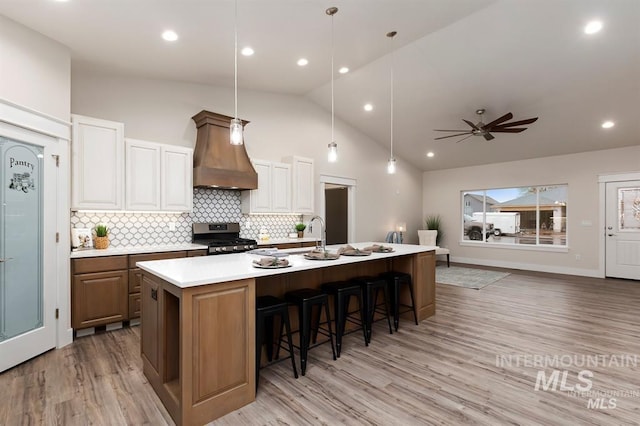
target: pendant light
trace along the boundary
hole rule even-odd
[[[386,34],[391,40],[391,66],[390,81],[391,79],[390,88],[390,158],[387,165],[387,174],[395,174],[396,170],[396,161],[393,154],[393,143],[394,129],[393,125],[394,121],[394,85],[393,62],[393,57],[394,53],[393,48],[393,40],[397,32],[393,31]]]
[[[233,145],[243,145],[243,128],[242,121],[238,117],[238,59],[237,14],[237,0],[235,0],[234,5],[234,78],[234,94],[235,108],[234,117],[230,123],[230,143]]]
[[[326,10],[326,14],[331,16],[331,141],[328,145],[328,162],[337,162],[337,145],[335,141],[334,132],[335,123],[334,102],[334,32],[333,17],[338,11],[338,7],[331,7]]]

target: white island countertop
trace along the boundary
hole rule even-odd
[[[185,288],[208,284],[255,278],[341,265],[414,254],[436,250],[436,246],[426,246],[402,244],[374,243],[388,247],[393,247],[394,251],[389,253],[373,253],[369,256],[341,256],[335,260],[309,260],[304,258],[302,252],[310,249],[300,248],[281,250],[279,251],[290,254],[287,258],[291,266],[286,268],[270,269],[260,269],[252,266],[253,260],[259,259],[263,256],[246,253],[231,254],[151,261],[138,262],[137,266],[178,287]],[[353,247],[361,249],[374,244],[373,242],[351,243]],[[325,247],[329,252],[335,252],[345,245],[335,245]]]

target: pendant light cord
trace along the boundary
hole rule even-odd
[[[237,4],[237,0],[235,0],[234,5],[235,5],[234,16],[234,93],[235,109],[235,113],[234,118],[238,119],[238,57],[238,47],[237,24],[238,8]]]
[[[394,35],[390,37],[391,39],[391,81],[390,96],[391,102],[390,109],[391,115],[390,122],[391,120],[390,127],[390,133],[391,131],[390,137],[391,155],[391,159],[393,159],[393,150],[394,128],[394,52],[393,47]]]
[[[335,142],[334,131],[334,72],[334,15],[331,15],[331,112],[332,116],[331,129],[331,142]]]

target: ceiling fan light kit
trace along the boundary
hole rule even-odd
[[[471,127],[471,130],[454,130],[434,129],[434,131],[445,132],[455,132],[455,134],[434,138],[438,140],[454,137],[466,136],[456,142],[461,142],[472,136],[483,136],[488,141],[496,138],[491,133],[520,133],[527,129],[526,127],[514,127],[517,126],[522,126],[533,123],[539,119],[537,117],[510,122],[508,121],[513,119],[513,114],[509,112],[487,124],[483,123],[482,119],[485,112],[484,107],[476,110],[478,117],[478,123],[475,124],[468,120],[462,119],[465,123]]]

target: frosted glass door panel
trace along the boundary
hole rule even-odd
[[[43,225],[42,161],[43,153],[42,148],[0,137],[0,148],[2,164],[0,180],[2,186],[0,195],[0,342],[41,327],[43,323],[42,229]]]

